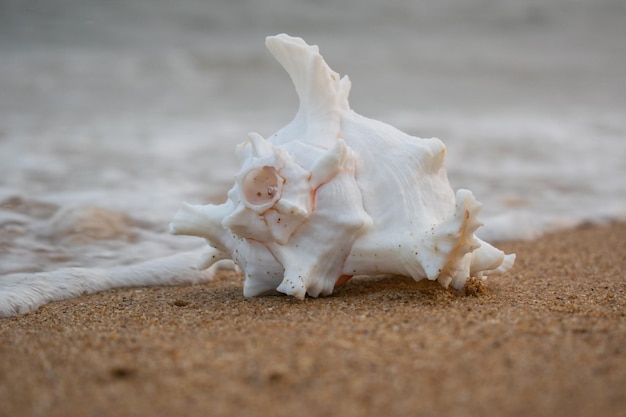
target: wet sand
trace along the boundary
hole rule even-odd
[[[297,416],[363,415],[408,416],[625,416],[626,408],[626,224],[589,226],[544,237],[536,241],[497,245],[518,255],[513,271],[462,292],[444,289],[435,283],[416,283],[404,277],[382,277],[352,280],[331,297],[301,301],[278,296],[244,300],[241,275],[223,272],[213,283],[195,286],[116,290],[44,306],[32,314],[0,320],[0,416]]]

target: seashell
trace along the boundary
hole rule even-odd
[[[206,269],[221,259],[232,259],[245,274],[244,296],[251,297],[277,291],[300,298],[331,294],[335,288],[356,275],[394,274],[410,276],[417,281],[425,278],[461,289],[469,277],[484,278],[489,275],[503,273],[512,267],[516,255],[504,253],[474,235],[481,223],[476,218],[482,206],[468,189],[451,190],[445,167],[445,145],[438,139],[413,137],[387,124],[361,116],[349,108],[348,97],[351,85],[347,75],[342,78],[327,65],[316,46],[310,46],[301,39],[282,34],[266,38],[267,47],[291,77],[299,98],[299,109],[291,122],[267,139],[254,132],[235,150],[241,166],[226,202],[219,205],[194,205],[183,203],[170,225],[170,233],[198,236],[207,239],[209,248],[199,265]]]

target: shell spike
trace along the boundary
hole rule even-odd
[[[344,75],[341,79],[340,81],[339,92],[340,99],[342,103],[345,102],[346,109],[347,108],[349,108],[348,101],[349,94],[351,89],[351,82],[348,76]]]
[[[432,246],[426,248],[420,256],[424,257],[422,263],[428,279],[432,280],[437,279],[445,286],[451,283],[455,289],[460,289],[465,284],[465,280],[469,277],[471,256],[467,256],[481,245],[479,240],[474,235],[475,230],[482,225],[477,218],[482,206],[469,190],[461,189],[456,192],[456,207],[446,220],[432,228]]]
[[[291,78],[300,100],[301,107],[313,106],[312,107],[322,106],[335,99],[339,90],[339,75],[328,66],[319,52],[317,45],[309,46],[300,38],[291,37],[285,34],[266,37],[266,46],[287,72]]]
[[[271,156],[274,153],[272,145],[264,138],[259,134],[255,132],[249,132],[248,137],[252,146],[252,152],[253,156],[260,158]]]
[[[336,139],[340,129],[340,112],[349,110],[347,97],[349,90],[349,81],[341,83],[339,75],[328,66],[320,54],[317,45],[309,46],[300,38],[291,37],[285,34],[266,37],[266,46],[287,72],[292,80],[299,98],[299,109],[293,124],[305,126],[304,142],[330,147]]]
[[[234,207],[229,200],[225,203],[220,205],[194,205],[183,202],[170,224],[169,229],[170,233],[176,235],[187,235],[201,237],[207,239],[213,247],[226,252],[233,244],[233,239],[232,234],[221,226],[222,219],[232,211]]]
[[[200,260],[197,265],[198,270],[204,270],[209,268],[216,264],[218,261],[231,258],[231,255],[228,253],[220,250],[214,247],[210,247],[208,251],[207,251],[202,255]]]
[[[338,139],[332,148],[331,148],[317,160],[311,169],[311,184],[314,189],[329,181],[339,173],[343,168],[347,166],[349,162],[353,162],[352,152],[350,150],[342,139]]]

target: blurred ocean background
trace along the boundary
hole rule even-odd
[[[583,222],[626,221],[626,0],[490,0],[374,1],[206,0],[0,0],[0,273],[48,271],[67,266],[104,267],[129,264],[203,246],[201,239],[167,235],[168,223],[183,200],[194,203],[222,202],[237,170],[234,149],[252,130],[268,136],[288,122],[297,110],[297,99],[289,78],[265,48],[264,36],[285,32],[319,46],[330,67],[352,80],[351,107],[362,115],[384,121],[418,137],[439,137],[447,145],[449,178],[454,188],[469,188],[483,204],[481,237],[493,240],[532,239],[542,233],[575,226]]]

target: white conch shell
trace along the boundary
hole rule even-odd
[[[267,139],[255,133],[237,148],[237,155],[242,165],[226,202],[220,205],[191,205],[184,202],[170,226],[171,233],[199,236],[207,240],[211,248],[200,263],[204,269],[221,259],[233,259],[245,273],[244,296],[249,297],[277,291],[300,298],[331,294],[335,286],[355,275],[392,274],[408,275],[417,281],[426,278],[461,289],[470,276],[481,278],[510,270],[516,255],[508,255],[476,237],[473,232],[481,225],[476,219],[481,207],[469,190],[458,190],[455,194],[449,184],[445,168],[445,148],[441,140],[412,137],[387,124],[360,116],[351,110],[348,103],[350,83],[347,77],[342,78],[328,67],[316,46],[309,46],[301,39],[282,34],[266,38],[266,45],[290,75],[300,99],[298,112],[292,122]]]

